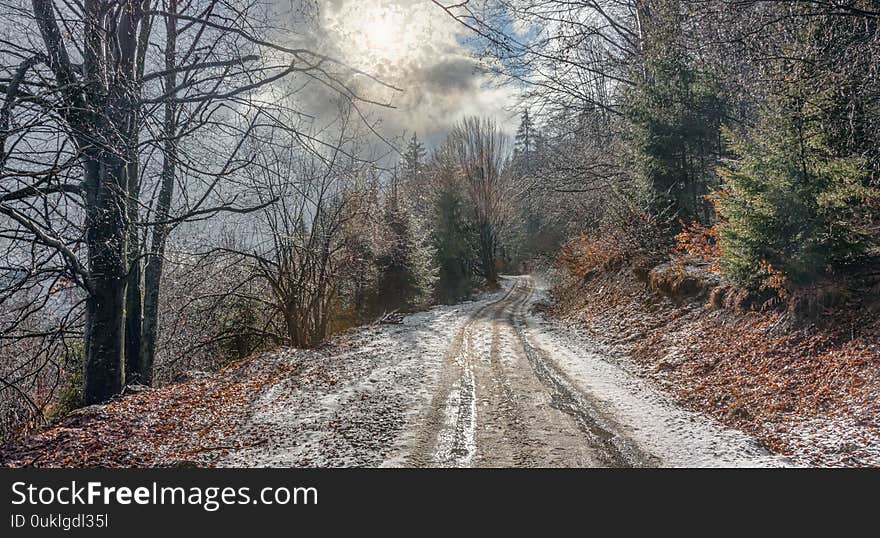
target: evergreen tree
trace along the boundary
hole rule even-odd
[[[469,296],[473,288],[474,276],[473,268],[475,253],[472,247],[476,240],[473,236],[473,228],[468,221],[467,201],[464,194],[464,187],[456,174],[455,166],[441,154],[435,163],[436,170],[437,190],[434,207],[432,236],[436,254],[436,262],[438,269],[438,280],[436,286],[436,297],[438,302],[450,304]]]
[[[668,57],[650,61],[650,74],[635,88],[628,111],[633,167],[652,201],[652,214],[670,221],[711,220],[712,213],[704,197],[717,182],[713,170],[721,150],[719,132],[724,108],[718,90],[710,78],[697,72],[680,59]]]
[[[418,140],[417,135],[413,133],[403,157],[403,175],[409,180],[417,180],[423,171],[423,165],[427,152],[422,143]]]
[[[528,175],[532,174],[537,167],[540,154],[545,142],[544,138],[540,131],[535,127],[533,119],[528,109],[525,109],[521,115],[520,124],[514,139],[514,153],[513,157],[514,163],[521,174]]]
[[[386,205],[383,218],[387,232],[388,246],[387,251],[377,261],[379,269],[378,296],[382,303],[380,307],[393,310],[412,311],[428,303],[437,277],[437,271],[434,265],[434,252],[427,234],[423,232],[412,212],[407,209],[395,192],[391,194]]]
[[[879,193],[865,185],[866,163],[861,156],[838,156],[829,146],[823,123],[816,107],[798,95],[773,99],[763,112],[760,123],[745,136],[726,135],[737,158],[727,160],[719,172],[724,181],[723,189],[714,196],[722,221],[720,225],[721,265],[724,272],[738,282],[754,289],[769,285],[776,288],[808,282],[824,272],[854,260],[865,250],[870,239],[867,227],[869,206],[866,202]]]

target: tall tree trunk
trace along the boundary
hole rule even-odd
[[[138,219],[138,212],[137,203],[139,195],[139,163],[136,149],[130,153],[127,169],[128,194],[128,215],[129,225],[127,258],[128,272],[125,305],[126,314],[125,325],[125,338],[126,378],[128,382],[141,381],[143,376],[140,370],[140,358],[142,323],[143,310],[142,305],[142,265],[140,243],[137,229],[134,224]],[[138,135],[134,134],[135,140]]]
[[[480,239],[481,263],[485,280],[489,286],[495,286],[498,282],[498,276],[495,264],[495,246],[493,226],[490,222],[484,221],[479,225],[480,230],[479,235]]]
[[[87,193],[86,239],[90,276],[90,292],[86,301],[86,325],[83,400],[86,405],[103,402],[120,392],[124,384],[124,301],[127,269],[126,262],[126,166],[119,156],[104,154],[91,155],[84,167]]]
[[[85,44],[83,51],[82,77],[88,89],[87,110],[75,117],[75,125],[83,155],[85,203],[85,238],[89,268],[89,292],[86,302],[85,353],[83,399],[86,404],[104,402],[121,391],[125,381],[125,297],[128,274],[128,171],[127,162],[131,145],[129,135],[132,128],[136,98],[132,93],[134,87],[137,37],[136,30],[142,16],[134,4],[125,4],[111,33],[102,25],[106,16],[103,5],[95,0],[85,0],[83,4]]]
[[[171,90],[177,86],[176,67],[176,40],[177,36],[176,19],[177,0],[168,0],[168,15],[165,19],[166,32],[165,67],[167,71],[165,78],[165,90],[168,94],[165,104],[164,117],[164,153],[161,183],[154,216],[155,223],[150,249],[145,268],[144,286],[143,325],[140,359],[140,369],[144,383],[151,384],[153,379],[153,369],[158,331],[158,316],[161,280],[167,236],[170,228],[168,220],[175,179],[175,168],[177,160],[177,128],[175,95]]]
[[[128,382],[141,381],[144,377],[140,367],[140,360],[143,318],[143,270],[142,247],[136,223],[139,219],[139,202],[141,183],[140,176],[139,141],[141,114],[139,110],[133,110],[129,130],[129,152],[127,169],[128,177],[128,215],[129,223],[128,246],[128,263],[129,269],[126,293],[126,319],[125,334],[126,378]],[[142,0],[139,15],[144,18],[140,21],[134,71],[136,84],[135,94],[140,95],[142,91],[145,60],[152,24],[152,18],[144,13],[149,9],[151,0]]]

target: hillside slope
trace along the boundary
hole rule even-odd
[[[791,313],[780,308],[762,312],[715,304],[706,293],[673,298],[659,290],[655,279],[639,279],[627,267],[594,274],[586,279],[568,278],[555,288],[549,314],[568,323],[572,331],[598,343],[606,353],[629,358],[642,376],[654,379],[688,408],[708,413],[727,425],[752,433],[773,450],[810,465],[829,466],[880,466],[880,322],[866,295],[855,295],[834,307],[822,309],[813,321],[792,325]]]

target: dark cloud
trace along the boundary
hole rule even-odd
[[[431,91],[438,91],[447,92],[451,91],[464,92],[477,90],[484,71],[475,61],[465,58],[451,58],[441,60],[435,64],[427,66],[415,72],[418,82]]]

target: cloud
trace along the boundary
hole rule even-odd
[[[430,91],[443,92],[455,91],[460,92],[474,91],[478,85],[480,76],[485,72],[478,63],[469,58],[446,58],[421,70],[421,73],[417,73],[417,80]]]
[[[465,29],[429,0],[310,0],[317,3],[317,15],[311,22],[309,32],[297,32],[299,43],[340,59],[353,67],[361,69],[402,90],[395,92],[362,78],[353,83],[360,93],[371,99],[388,102],[395,108],[366,107],[371,118],[378,121],[378,129],[385,138],[392,138],[415,132],[431,147],[439,144],[456,122],[468,115],[493,116],[504,130],[514,132],[518,114],[511,109],[516,105],[517,93],[513,88],[495,86],[492,76],[482,67],[466,44]],[[332,91],[312,83],[298,97],[310,113],[318,116],[335,113]]]

